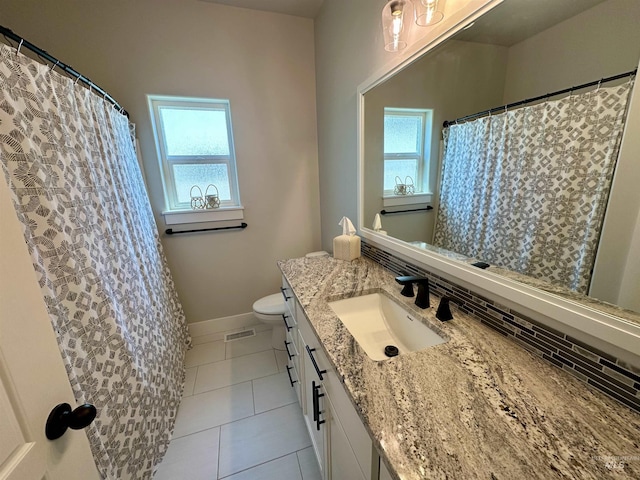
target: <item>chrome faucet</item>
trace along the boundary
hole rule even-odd
[[[418,284],[418,290],[416,298],[415,305],[422,309],[430,308],[429,293],[429,281],[427,277],[413,276],[399,276],[394,279],[400,284],[404,286],[403,287],[401,294],[408,297],[414,297],[413,283]]]

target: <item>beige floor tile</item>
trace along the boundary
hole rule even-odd
[[[183,397],[192,396],[196,378],[197,367],[192,367],[190,368],[186,368],[186,373],[185,384],[183,393]]]
[[[278,370],[281,372],[285,372],[286,370],[286,366],[288,362],[288,356],[286,352],[287,351],[274,350],[278,366]]]
[[[186,353],[185,361],[185,365],[187,368],[224,360],[225,356],[225,349],[223,341],[219,341],[215,342],[211,342],[197,345],[195,345]]]
[[[302,480],[301,473],[296,454],[294,453],[283,457],[279,458],[227,477],[223,480]]]
[[[264,332],[258,332],[255,336],[228,342],[225,343],[226,353],[225,358],[227,359],[259,352],[263,351],[272,350],[271,339],[271,331],[266,331]]]
[[[250,416],[254,414],[254,405],[251,381],[183,398],[178,411],[174,433],[174,438],[180,437],[204,430]]]
[[[296,452],[297,454],[300,467],[302,474],[303,480],[322,480],[322,478],[318,463],[313,447],[310,447]]]
[[[194,390],[194,394],[200,393],[274,374],[278,372],[278,369],[273,350],[243,356],[199,366]]]
[[[311,445],[310,439],[306,430],[300,409],[296,403],[286,406],[221,426],[219,473],[220,477],[228,476],[307,447]]]
[[[253,388],[255,412],[260,413],[292,403],[297,402],[295,390],[291,387],[287,373],[278,373],[278,374],[253,380]]]
[[[153,480],[175,480],[179,479],[200,480],[209,480],[217,478],[220,428],[214,428],[181,438],[173,439]]]

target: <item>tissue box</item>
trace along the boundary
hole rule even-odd
[[[353,260],[361,256],[361,240],[359,236],[355,235],[341,235],[334,238],[333,243],[333,257],[337,259],[349,261]]]

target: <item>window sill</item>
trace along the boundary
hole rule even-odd
[[[232,207],[223,207],[215,209],[203,210],[162,211],[164,217],[166,225],[174,225],[194,223],[214,222],[234,220],[240,220],[244,219],[243,210],[245,209],[241,206],[234,206]]]
[[[429,193],[417,193],[419,194],[407,195],[391,195],[383,196],[383,207],[411,205],[430,203],[432,200],[433,194]]]

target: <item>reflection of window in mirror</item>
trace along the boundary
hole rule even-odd
[[[414,193],[429,193],[429,166],[431,154],[430,142],[431,136],[433,111],[428,109],[406,109],[385,107],[384,115],[384,196],[389,197],[398,194],[397,184],[414,184]],[[400,194],[410,193],[401,189]]]

